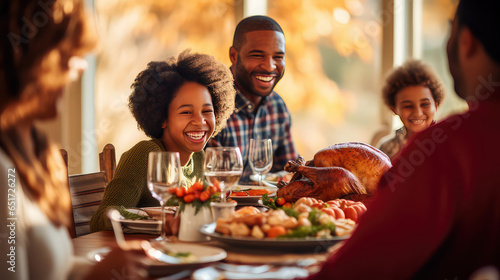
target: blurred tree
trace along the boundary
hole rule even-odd
[[[369,142],[379,122],[380,90],[380,58],[382,26],[387,19],[380,10],[381,0],[268,0],[268,15],[277,20],[284,30],[286,41],[286,71],[276,90],[285,100],[292,114],[294,138],[300,153],[307,159],[311,158],[318,150],[332,144],[349,141]],[[229,66],[228,52],[236,23],[240,19],[236,8],[242,6],[242,0],[192,0],[188,1],[166,0],[159,1],[153,0],[104,0],[96,1],[97,20],[101,46],[97,54],[98,64],[96,83],[96,105],[97,115],[96,132],[100,148],[109,142],[115,144],[118,156],[145,135],[136,129],[136,124],[127,107],[130,87],[136,75],[152,60],[161,60],[177,54],[186,48],[212,55]],[[451,0],[428,1],[437,8],[432,9],[438,16],[451,9]]]

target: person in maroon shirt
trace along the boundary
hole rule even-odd
[[[500,38],[497,31],[500,27],[500,0],[461,0],[458,6],[447,48],[450,71],[454,79],[455,90],[459,96],[468,102],[469,110],[462,114],[452,116],[431,127],[412,138],[409,144],[393,162],[393,166],[380,181],[378,192],[370,207],[360,220],[358,227],[347,242],[323,264],[320,271],[307,279],[476,279],[477,273],[487,270],[498,278],[500,274],[500,52]]]

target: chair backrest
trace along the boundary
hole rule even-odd
[[[68,168],[68,154],[66,150],[64,149],[60,149],[60,152],[63,159],[66,165],[66,168]]]
[[[93,215],[97,210],[102,200],[106,183],[106,177],[105,172],[100,171],[100,172],[84,174],[70,175],[68,179],[72,203],[76,237],[90,233],[89,223]]]
[[[72,214],[71,219],[71,224],[72,225],[68,226],[68,231],[70,235],[72,238],[76,238],[76,234],[74,217]],[[60,149],[60,152],[64,162],[65,162],[66,168],[66,174],[68,174],[68,154],[66,150],[64,149]]]
[[[114,175],[116,168],[116,163],[115,148],[112,144],[108,143],[103,149],[103,150],[99,155],[99,160],[100,170],[106,173],[106,183],[109,183],[114,176]]]

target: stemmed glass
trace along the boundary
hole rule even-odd
[[[226,191],[232,187],[240,178],[243,170],[243,162],[240,150],[238,147],[208,147],[205,151],[204,173],[206,178],[211,185],[217,184],[218,181],[221,191],[221,201],[226,202]]]
[[[273,154],[272,143],[271,139],[250,139],[249,156],[249,162],[251,167],[256,174],[257,172],[259,186],[262,186],[262,177],[271,170],[273,163]]]
[[[155,241],[169,241],[166,235],[164,227],[165,225],[165,211],[164,213],[165,204],[172,195],[167,191],[178,186],[180,179],[181,166],[180,165],[179,152],[172,152],[157,151],[149,153],[148,162],[147,181],[149,189],[154,198],[158,200],[161,206],[161,234]]]

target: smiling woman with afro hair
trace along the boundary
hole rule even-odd
[[[129,98],[129,107],[140,129],[152,139],[140,142],[122,155],[114,177],[106,187],[104,197],[90,224],[91,232],[112,229],[105,217],[106,210],[113,206],[138,207],[158,206],[159,202],[151,194],[148,188],[146,179],[148,156],[151,151],[168,151],[179,152],[182,167],[181,186],[187,187],[204,177],[203,170],[204,148],[210,137],[223,129],[234,108],[235,92],[233,78],[230,69],[210,55],[189,52],[187,49],[176,57],[171,57],[164,61],[155,61],[148,63],[146,69],[139,73],[131,87],[132,92]]]
[[[213,57],[205,54],[191,53],[187,50],[180,54],[176,60],[173,56],[165,61],[150,62],[146,70],[142,71],[137,77],[132,85],[133,91],[129,98],[129,107],[138,124],[138,127],[145,132],[147,136],[154,138],[160,138],[163,131],[161,127],[163,122],[166,118],[169,104],[175,96],[180,86],[188,81],[199,83],[209,90],[213,103],[216,122],[215,134],[225,127],[227,120],[234,110],[234,98],[235,94],[233,77],[228,68]]]

